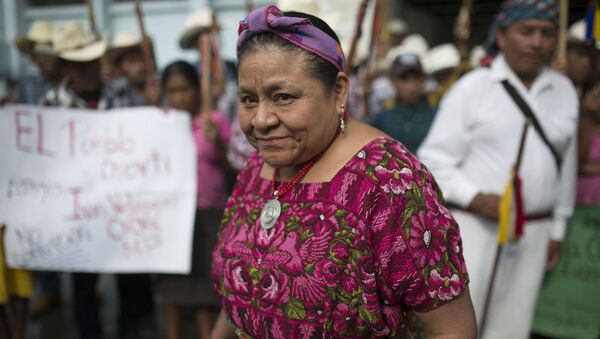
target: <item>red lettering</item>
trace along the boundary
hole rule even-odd
[[[37,150],[39,154],[51,157],[54,157],[55,153],[55,152],[52,151],[44,148],[44,125],[42,115],[39,113],[37,114],[38,130]]]
[[[101,216],[104,211],[102,205],[95,205],[83,206],[80,202],[79,197],[81,192],[81,188],[74,188],[70,190],[73,198],[73,213],[65,218],[66,220],[71,221],[76,221],[87,220],[97,218]]]
[[[27,126],[23,126],[21,123],[21,116],[31,117],[31,113],[27,111],[17,111],[15,115],[16,138],[16,145],[18,150],[25,152],[31,152],[31,147],[22,144],[21,139],[22,134],[32,134],[32,128]]]
[[[81,189],[79,188],[73,188],[69,191],[72,195],[73,199],[73,214],[65,219],[70,220],[72,220],[77,221],[82,219],[80,214],[79,213],[80,209],[79,200],[79,194],[81,193]]]

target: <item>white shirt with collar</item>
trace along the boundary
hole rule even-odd
[[[531,215],[552,212],[553,220],[552,239],[563,240],[567,221],[573,211],[575,196],[576,174],[578,99],[574,88],[568,79],[548,68],[543,69],[528,90],[509,67],[501,54],[495,59],[490,68],[477,69],[464,76],[446,95],[442,101],[435,120],[427,137],[418,152],[419,157],[433,173],[443,192],[448,203],[466,208],[478,192],[502,194],[510,177],[512,167],[516,160],[519,143],[525,119],[523,114],[501,84],[506,78],[513,85],[535,113],[550,141],[562,156],[562,167],[559,174],[553,156],[533,127],[529,127],[524,150],[520,173],[523,183],[523,192],[526,214]]]

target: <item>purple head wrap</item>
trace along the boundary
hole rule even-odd
[[[506,27],[516,22],[531,19],[536,19],[549,21],[558,25],[559,17],[559,8],[557,0],[505,0],[488,33],[488,38],[486,44],[488,54],[494,55],[498,53],[498,48],[496,44],[496,29],[502,27]]]
[[[283,16],[283,13],[275,6],[270,5],[258,8],[252,11],[244,20],[240,21],[238,31],[237,50],[239,51],[243,44],[257,34],[266,33],[273,33],[299,47],[307,51],[315,54],[321,57],[330,63],[340,71],[345,71],[346,67],[346,60],[340,44],[333,38],[312,24],[310,20],[306,18]]]

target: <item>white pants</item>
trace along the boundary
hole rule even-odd
[[[525,225],[525,235],[516,243],[508,243],[503,246],[499,261],[484,332],[479,334],[480,338],[489,339],[525,339],[529,338],[537,297],[544,276],[548,245],[551,231],[551,219],[539,221],[529,222]],[[469,289],[472,298],[479,328],[481,323],[486,295],[491,277],[497,246],[497,223],[484,220],[464,211],[452,210],[453,215],[458,223],[463,241],[463,251],[470,279]]]

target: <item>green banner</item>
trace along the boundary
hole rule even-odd
[[[569,224],[560,262],[554,270],[546,274],[539,297],[532,332],[556,338],[598,339],[600,330],[600,207],[577,207]]]

